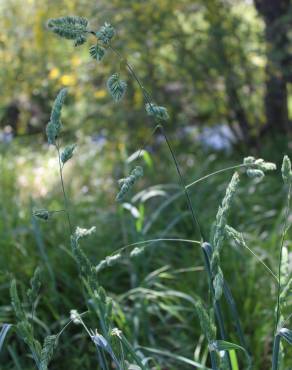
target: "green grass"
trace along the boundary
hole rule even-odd
[[[57,178],[44,174],[43,185],[46,189],[45,196],[35,196],[38,185],[34,188],[35,175],[33,169],[37,166],[47,166],[52,153],[45,148],[38,150],[35,146],[33,155],[21,145],[12,144],[2,158],[2,194],[1,211],[5,217],[1,218],[1,322],[14,322],[8,292],[11,271],[21,285],[28,283],[36,266],[41,265],[44,271],[44,281],[38,306],[35,327],[36,333],[41,337],[49,333],[56,333],[65,325],[73,308],[81,312],[87,309],[81,282],[76,278],[78,273],[70,251],[68,237],[64,235],[65,221],[61,215],[47,223],[31,221],[31,202],[54,209],[61,207],[61,195]],[[100,282],[115,301],[114,318],[117,325],[134,343],[154,349],[151,355],[163,366],[186,368],[192,368],[185,362],[179,364],[173,356],[155,354],[155,350],[161,350],[202,363],[206,363],[206,344],[203,340],[196,316],[189,300],[197,295],[207,300],[207,283],[200,251],[196,245],[163,241],[151,244],[144,255],[135,259],[124,258],[120,264],[104,270],[99,276]],[[175,172],[170,166],[166,172],[163,163],[167,156],[163,147],[157,157],[162,158],[159,162],[152,156],[153,168],[148,168],[142,182],[135,190],[146,189],[131,202],[133,209],[120,208],[114,201],[117,185],[112,181],[111,170],[106,164],[111,156],[111,147],[105,150],[102,158],[87,143],[79,146],[77,155],[65,174],[65,182],[74,206],[72,214],[75,223],[81,226],[96,225],[97,233],[86,241],[86,252],[97,265],[101,259],[125,245],[139,241],[164,237],[198,239],[198,235],[194,234],[183,196],[177,196],[173,203],[168,201],[181,190],[173,181]],[[253,353],[255,370],[270,366],[274,313],[276,298],[276,285],[263,266],[246,250],[226,244],[223,249],[222,263],[224,274],[230,286],[238,307],[240,319],[249,345]],[[244,177],[229,218],[230,224],[243,232],[249,247],[259,255],[274,272],[277,261],[283,215],[285,194],[279,174],[270,174],[259,184]],[[97,368],[95,350],[79,327],[71,326],[62,334],[50,368]],[[191,199],[197,210],[204,234],[208,234],[216,214],[216,210],[223,196],[230,174],[222,173],[196,185],[191,192]],[[238,163],[229,157],[201,154],[188,154],[196,170],[185,168],[189,182],[210,172]],[[26,355],[27,349],[11,331],[0,354],[5,369],[14,369],[18,360],[22,369],[30,369],[33,361]],[[236,342],[235,330],[227,320],[228,340]],[[21,188],[19,182],[24,181],[23,176],[27,177],[28,187]],[[83,168],[84,178],[73,176]],[[79,189],[87,185],[86,192],[81,195]],[[241,364],[245,357],[238,353],[238,360]],[[90,321],[89,325],[95,329],[97,322]],[[96,178],[103,179],[96,185]],[[179,160],[185,161],[185,154]]]
[[[70,142],[63,152],[61,111],[68,90],[62,89],[55,100],[46,132],[50,146],[40,144],[34,152],[14,143],[1,149],[1,191],[2,273],[0,280],[2,292],[0,313],[4,322],[15,323],[9,333],[7,350],[1,352],[5,368],[30,368],[34,362],[38,370],[58,368],[140,369],[145,370],[187,368],[192,367],[233,370],[239,367],[262,369],[269,367],[273,356],[273,369],[278,370],[277,352],[281,358],[280,369],[290,365],[285,342],[280,350],[280,338],[291,342],[289,329],[281,329],[281,319],[289,315],[289,302],[280,306],[281,283],[277,281],[280,274],[287,280],[290,272],[281,262],[279,255],[289,234],[289,200],[286,206],[287,190],[283,185],[279,172],[270,174],[273,164],[255,161],[253,157],[239,158],[209,155],[196,146],[196,153],[187,153],[184,145],[175,145],[166,127],[169,116],[166,107],[156,105],[132,66],[112,44],[114,29],[107,23],[96,33],[87,29],[87,21],[79,17],[67,17],[49,21],[49,27],[60,36],[74,41],[76,46],[84,43],[89,35],[95,37],[98,47],[104,48],[101,54],[91,53],[92,57],[101,59],[105,49],[117,58],[140,88],[145,100],[147,113],[155,123],[135,157],[126,155],[126,146],[119,143],[120,153],[108,142],[101,153],[97,145],[86,138],[80,139],[78,149]],[[110,94],[115,102],[122,100],[128,84],[116,73],[109,78],[107,85]],[[157,130],[164,142],[152,157],[143,150],[153,138]],[[34,275],[29,289],[28,281],[37,265],[41,265],[43,286],[39,295],[39,269]],[[8,296],[8,283],[11,279],[11,305]],[[141,162],[144,168],[132,165],[134,160]],[[116,182],[121,175],[120,166],[124,163],[123,178]],[[274,161],[278,156],[277,151],[269,154]],[[275,343],[272,355],[272,341],[275,336]],[[2,343],[7,332],[2,331]],[[274,331],[274,322],[280,326]]]

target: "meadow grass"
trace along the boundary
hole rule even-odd
[[[71,295],[81,295],[86,311],[79,309],[80,300],[70,299],[66,303],[66,295],[58,293],[58,281],[54,281],[55,304],[60,296],[71,309],[71,319],[57,332],[54,324],[48,331],[46,325],[37,321],[35,312],[39,301],[40,275],[37,269],[26,294],[19,294],[15,279],[11,285],[12,305],[17,319],[16,332],[26,343],[37,368],[43,370],[47,369],[56,349],[71,324],[81,325],[93,344],[97,356],[88,348],[86,338],[82,335],[82,348],[86,348],[86,355],[80,356],[76,355],[75,366],[98,366],[102,369],[162,369],[166,367],[174,368],[185,366],[217,369],[221,368],[236,370],[239,361],[243,368],[262,366],[262,361],[256,358],[252,350],[256,341],[259,348],[272,328],[253,328],[266,303],[273,317],[273,311],[269,301],[258,302],[250,290],[255,281],[257,286],[266,281],[267,273],[271,281],[266,286],[274,287],[276,282],[276,311],[273,358],[273,369],[285,368],[286,352],[280,345],[280,341],[291,343],[291,333],[285,325],[289,323],[289,296],[290,272],[283,254],[289,222],[291,182],[292,178],[290,160],[285,156],[282,168],[282,176],[288,188],[284,219],[279,215],[274,232],[270,229],[271,241],[278,243],[278,228],[284,223],[278,261],[270,254],[266,256],[263,247],[255,251],[249,247],[252,237],[246,242],[246,234],[256,226],[245,217],[254,206],[259,204],[259,198],[254,198],[255,189],[261,180],[268,183],[263,189],[270,191],[269,179],[263,179],[266,171],[275,170],[275,164],[249,156],[241,163],[205,174],[188,184],[165,128],[169,116],[166,108],[156,104],[138,77],[134,69],[113,45],[112,40],[115,34],[113,27],[107,23],[96,32],[89,30],[87,19],[76,17],[66,17],[49,21],[49,27],[60,36],[73,40],[76,46],[82,45],[91,34],[98,42],[90,48],[90,55],[99,61],[106,52],[112,52],[126,68],[143,92],[146,112],[154,121],[155,127],[138,152],[136,162],[143,161],[142,153],[156,130],[161,131],[177,174],[180,186],[169,187],[162,185],[141,194],[133,202],[127,201],[129,194],[144,178],[141,166],[136,166],[119,182],[120,188],[116,198],[119,203],[117,220],[121,226],[122,232],[115,237],[113,245],[122,239],[125,245],[114,248],[97,262],[90,244],[96,230],[90,223],[87,228],[75,226],[75,207],[70,200],[64,179],[65,165],[78,150],[73,143],[61,148],[62,121],[61,114],[67,93],[63,88],[57,95],[46,131],[49,143],[56,149],[61,191],[64,203],[52,209],[34,208],[33,231],[44,262],[53,281],[56,270],[51,264],[46,252],[42,229],[35,219],[49,222],[48,228],[65,213],[68,233],[60,248],[70,261],[75,261],[79,271],[79,283],[72,284],[70,276],[76,276],[74,270],[66,278],[66,287]],[[120,101],[126,92],[127,83],[116,73],[109,77],[107,84],[110,94],[115,102]],[[218,176],[220,182],[227,171],[237,170],[226,188],[225,195],[221,185],[203,186],[201,192],[192,197],[192,189],[201,182],[213,180]],[[201,208],[199,203],[207,200],[217,205],[222,198],[217,214],[212,215],[216,222],[210,222],[210,213],[205,209],[197,215],[195,211]],[[260,226],[266,228],[272,224],[267,205],[266,211],[254,209],[255,217],[265,218]],[[246,183],[249,177],[252,182],[252,196],[244,201],[245,207],[241,207],[247,184],[241,185],[239,180]],[[60,303],[52,307],[47,300],[46,306],[50,308],[50,316],[57,318],[58,327],[62,324],[57,310]],[[174,269],[179,252],[188,264],[188,269]],[[201,339],[196,344],[190,339],[197,330],[195,326],[198,317],[201,329]],[[45,326],[43,346],[37,338],[35,325]],[[24,360],[17,358],[17,348],[7,347],[15,366]],[[145,223],[145,207],[153,200],[152,211]],[[103,286],[114,287],[116,280],[118,284],[115,294],[107,294]],[[257,259],[247,270],[243,268],[251,260],[245,257],[247,252]],[[189,264],[190,255],[186,247],[191,250],[191,257],[200,258],[200,265]],[[209,283],[209,291],[200,298],[195,292],[205,290]],[[178,275],[188,273],[187,281],[179,282]],[[248,320],[241,316],[242,312],[251,312],[252,318]],[[164,212],[172,209],[170,218],[165,222]],[[9,330],[6,325],[2,332],[2,343]],[[244,290],[247,294],[239,299],[240,304],[236,306],[237,297]],[[236,280],[229,289],[228,278],[234,276]],[[254,333],[245,338],[244,331],[252,328]],[[256,314],[251,310],[255,301],[259,304]],[[153,266],[153,257],[165,265],[162,269],[157,262]],[[199,270],[201,278],[194,283],[194,276]],[[171,253],[171,243],[181,246]],[[159,346],[175,348],[175,353],[163,349]],[[81,240],[89,236],[89,243],[86,247]],[[50,243],[54,246],[54,230],[50,230],[52,237]],[[179,339],[170,332],[179,330]],[[231,256],[230,250],[226,251],[230,244],[234,249]],[[173,288],[168,288],[168,281],[173,281]],[[145,239],[151,229],[153,237]],[[194,347],[193,358],[187,358]],[[116,229],[113,221],[108,229]],[[277,263],[278,274],[272,271]],[[104,243],[109,242],[106,232]],[[148,351],[156,356],[147,357]],[[164,357],[170,359],[166,366]],[[77,329],[77,339],[81,335]],[[269,253],[276,249],[268,248]],[[244,233],[238,231],[242,226]],[[230,309],[231,320],[227,314]]]

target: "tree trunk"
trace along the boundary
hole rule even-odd
[[[283,17],[287,16],[290,5],[290,0],[255,0],[255,5],[259,13],[263,17],[265,24],[265,34],[267,45],[266,87],[265,103],[266,119],[266,125],[263,131],[268,131],[287,133],[289,129],[288,110],[287,81],[285,77],[285,62],[286,56],[285,52],[288,46],[287,29]]]

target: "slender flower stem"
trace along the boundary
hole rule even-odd
[[[276,318],[274,334],[273,354],[272,357],[272,370],[278,370],[279,361],[280,343],[280,337],[278,333],[278,329],[281,312],[280,302],[281,286],[281,275],[282,255],[283,249],[286,233],[287,231],[288,219],[290,207],[291,192],[292,182],[289,183],[288,191],[286,207],[282,235],[280,247],[279,257],[278,272],[278,282],[277,299],[276,314]]]
[[[284,243],[287,230],[288,221],[290,206],[291,192],[292,182],[289,183],[288,191],[285,215],[283,228],[279,254],[278,275],[278,280],[277,301],[276,316],[275,331],[275,335],[277,335],[278,326],[280,317],[280,313],[281,309],[280,304],[281,284],[281,274],[282,256]]]
[[[72,235],[73,231],[73,229],[70,217],[69,208],[69,204],[65,189],[63,175],[63,169],[61,161],[60,150],[59,146],[56,142],[55,146],[58,154],[59,170],[60,178],[62,189],[64,201],[65,211],[67,218],[70,235]]]
[[[60,209],[62,210],[50,210],[49,213],[51,214],[65,212],[67,211],[64,209]]]
[[[111,256],[118,253],[123,251],[131,247],[139,245],[148,244],[152,244],[152,243],[164,241],[169,242],[182,242],[187,243],[200,245],[202,243],[199,241],[191,240],[187,239],[173,238],[156,238],[158,239],[153,239],[132,243],[118,249],[111,253]]]
[[[275,279],[277,283],[279,282],[278,278],[273,272],[259,256],[250,248],[246,245],[246,243],[245,243],[243,244],[242,244],[244,248],[246,248],[258,261],[259,262],[263,265],[269,274],[271,274],[271,276]]]
[[[210,177],[227,171],[240,168],[247,167],[247,165],[243,164],[239,164],[241,165],[237,165],[225,168],[211,173],[198,179],[191,183],[187,185],[186,186],[187,189],[200,182]]]
[[[146,147],[149,143],[154,134],[159,127],[159,125],[156,125],[154,129],[151,132],[148,138],[146,138],[138,153],[138,154],[137,158],[139,159]]]
[[[203,237],[200,225],[191,202],[189,194],[185,184],[185,182],[181,172],[180,167],[176,158],[176,156],[173,150],[164,128],[156,118],[155,121],[163,136],[165,140],[168,147],[179,177],[187,202],[189,208],[191,212],[192,218],[195,226],[199,233],[201,241],[203,241]],[[108,48],[113,51],[119,58],[120,60],[124,62],[129,72],[139,86],[147,103],[152,107],[152,98],[148,91],[144,87],[134,69],[122,55],[120,52],[111,46]]]

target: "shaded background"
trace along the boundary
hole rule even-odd
[[[40,224],[30,217],[33,206],[51,209],[63,208],[55,152],[46,143],[44,132],[54,98],[61,87],[69,87],[69,94],[63,111],[64,141],[79,142],[76,156],[65,170],[65,179],[71,199],[74,223],[84,227],[97,225],[97,235],[90,240],[87,251],[96,262],[124,244],[165,235],[175,237],[196,238],[184,199],[175,195],[180,191],[176,173],[162,138],[157,133],[150,139],[143,157],[145,175],[142,182],[124,206],[117,207],[114,199],[118,188],[117,179],[127,174],[132,165],[132,156],[150,135],[152,126],[145,114],[142,93],[116,60],[109,53],[100,64],[89,58],[88,45],[76,48],[47,31],[46,23],[49,18],[73,14],[87,17],[93,30],[108,20],[118,30],[114,45],[126,56],[158,103],[167,107],[171,116],[167,129],[188,183],[213,170],[240,163],[243,157],[252,154],[280,164],[283,153],[291,154],[292,84],[292,5],[290,0],[247,1],[209,0],[158,0],[68,1],[0,0],[0,137],[1,163],[0,175],[1,247],[0,268],[0,322],[12,322],[13,318],[9,302],[8,285],[12,274],[25,283],[29,280],[36,265],[42,264],[46,280],[40,305],[37,327],[41,334],[60,330],[72,308],[82,311],[85,305],[75,266],[68,249],[68,239],[64,233],[65,221],[61,216],[46,224]],[[207,297],[207,287],[199,252],[180,245],[171,246],[162,244],[162,248],[149,252],[143,260],[127,261],[100,276],[102,282],[124,313],[117,308],[117,324],[130,335],[134,343],[170,350],[202,362],[206,361],[206,347],[191,307],[165,293],[168,288]],[[247,253],[228,246],[225,251],[224,268],[238,302],[244,328],[255,356],[256,370],[270,367],[271,339],[276,292],[274,283]],[[251,247],[275,270],[285,194],[278,172],[260,182],[244,179],[229,223],[245,233]],[[94,350],[78,329],[73,328],[60,344],[51,369],[96,368]],[[199,185],[191,195],[205,234],[209,234],[219,203],[231,174],[224,174]],[[31,369],[31,363],[22,344],[12,334],[8,343],[8,350],[1,355],[7,369]],[[106,89],[106,78],[118,70],[129,85],[126,97],[119,106],[113,103]],[[159,359],[162,369],[175,369],[177,365],[168,359]],[[151,293],[145,295],[140,287],[148,288]]]

